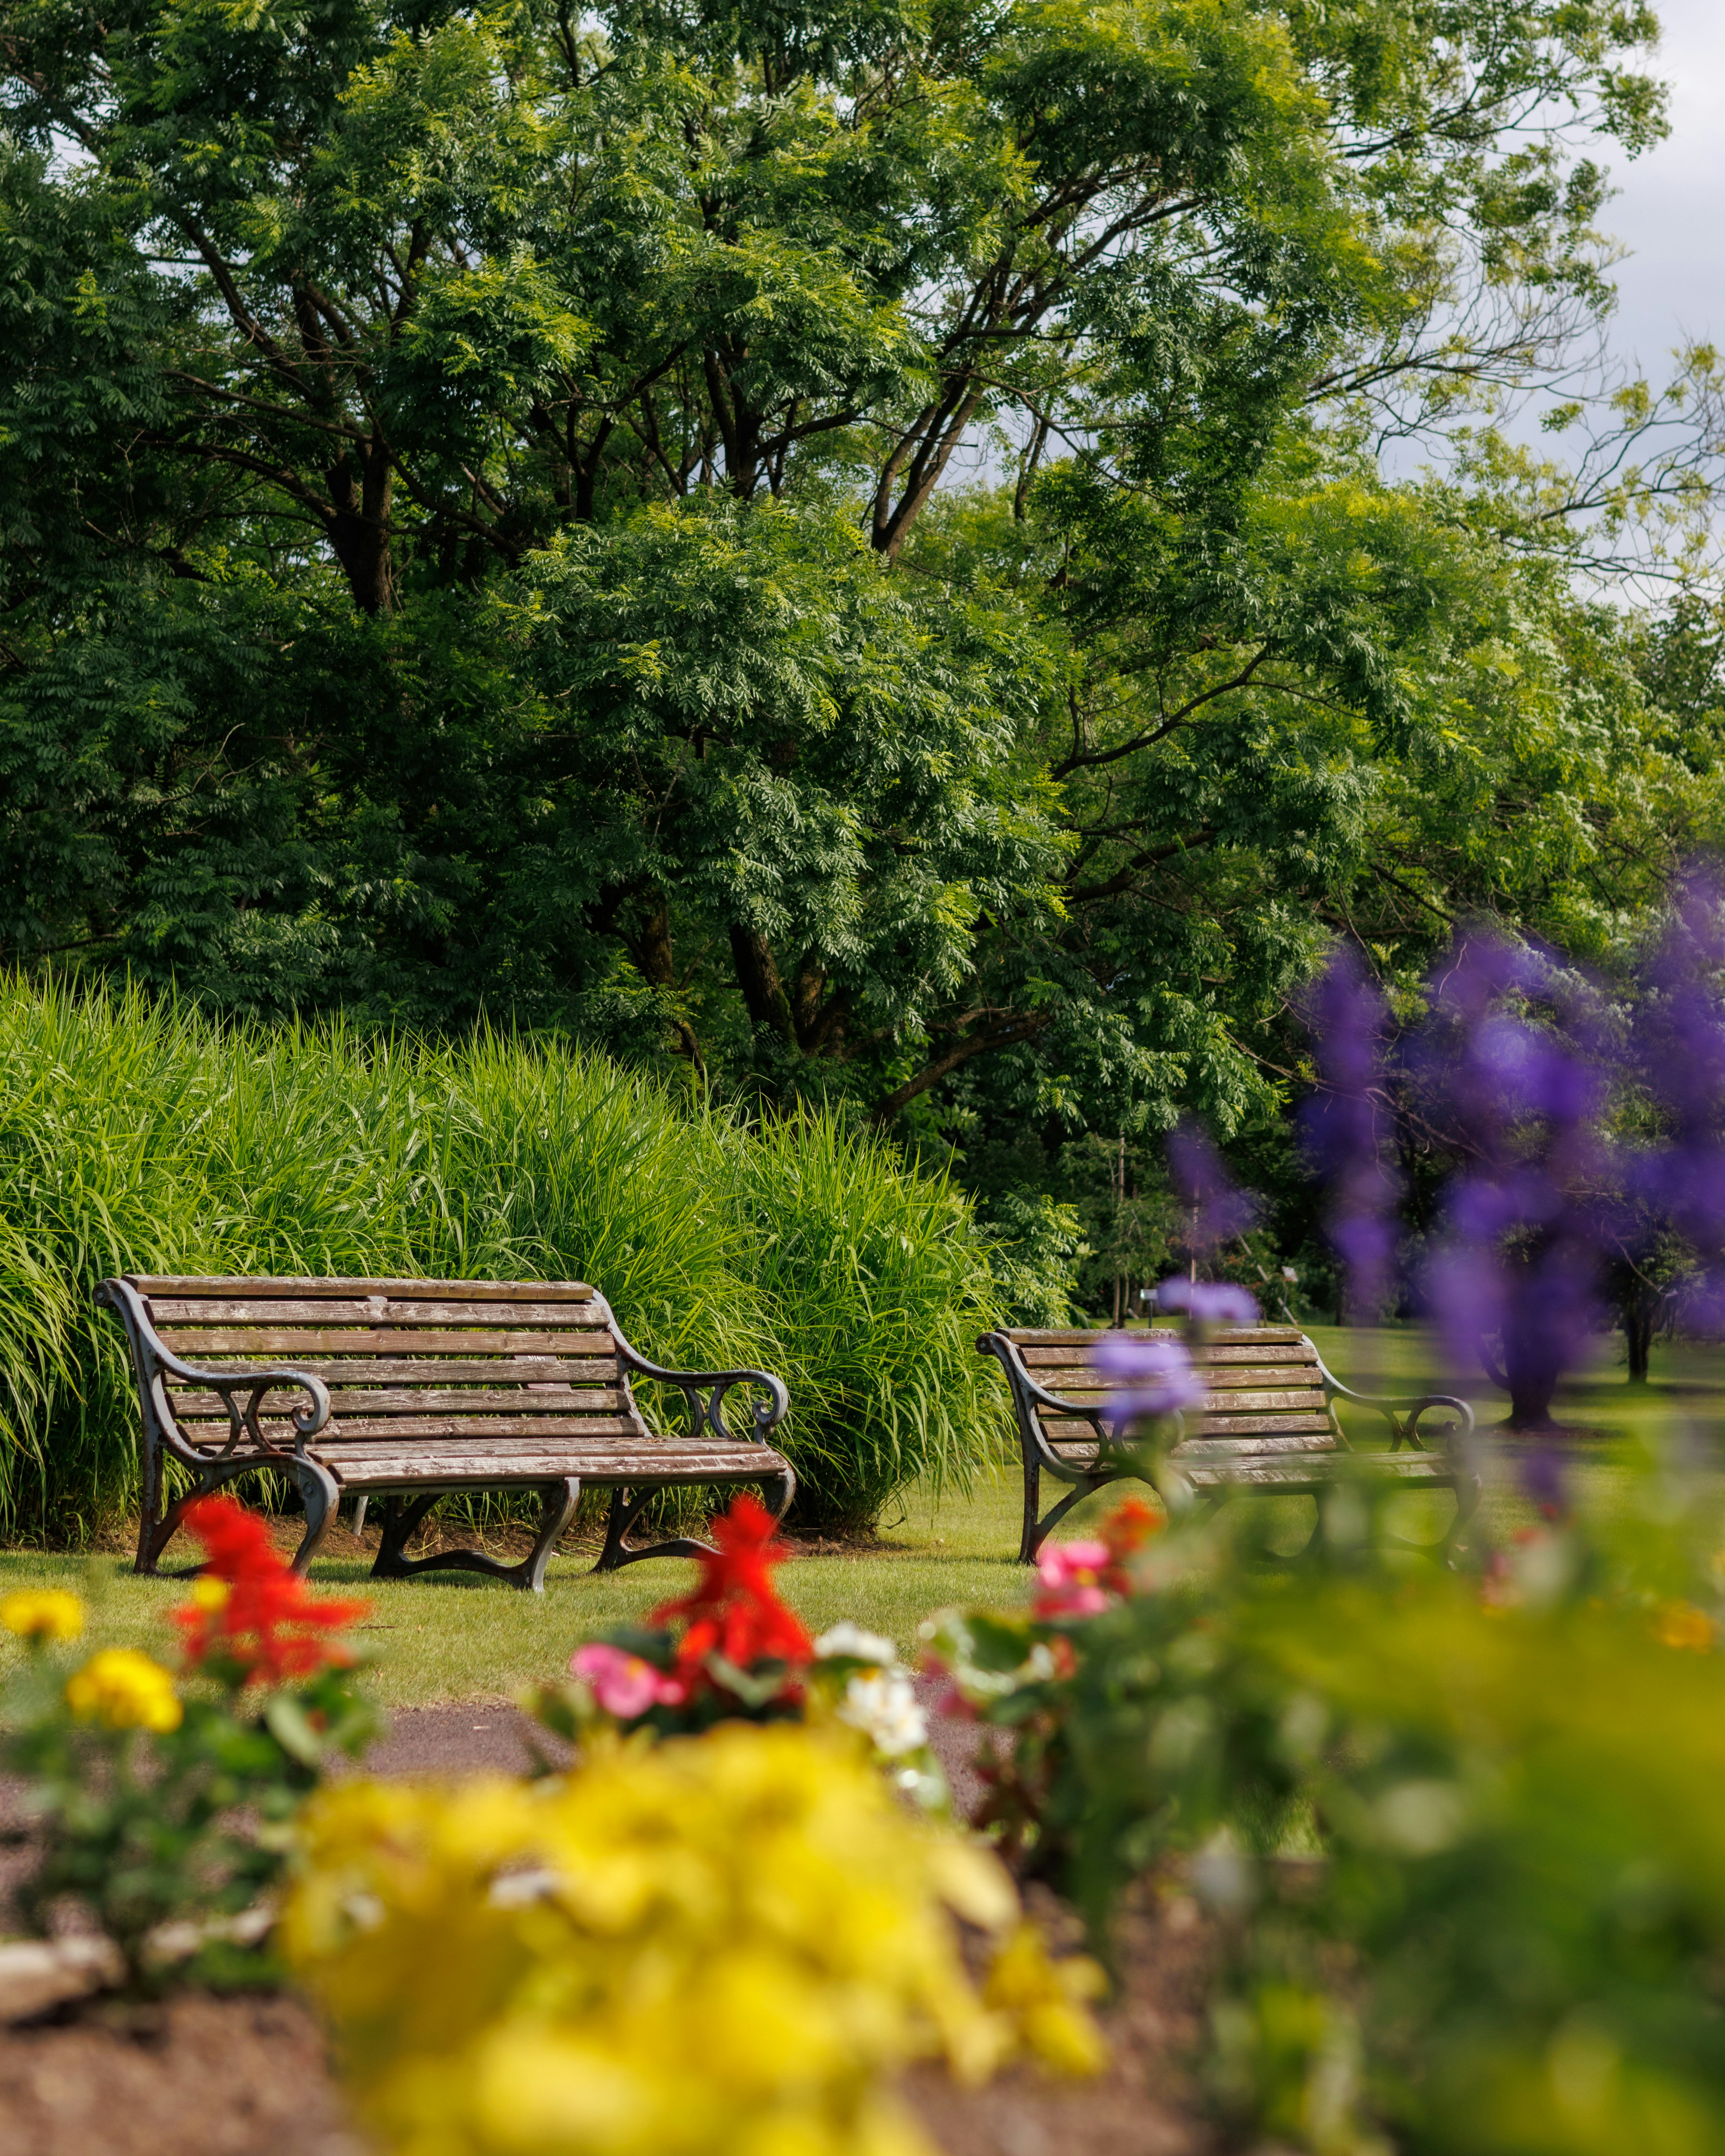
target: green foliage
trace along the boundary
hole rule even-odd
[[[1337,1489],[1322,1553],[1291,1567],[1242,1542],[1180,1532],[1151,1551],[1132,1595],[1089,1620],[947,1619],[940,1638],[987,1717],[1019,1732],[999,1808],[1025,1838],[1029,1856],[1075,1894],[1101,1931],[1127,1879],[1172,1860],[1219,1920],[1228,1951],[1213,2014],[1213,2092],[1240,2128],[1324,2156],[1400,2149],[1471,2156],[1567,2156],[1653,2145],[1699,2156],[1725,2129],[1725,2061],[1717,1997],[1725,1892],[1711,1808],[1724,1673],[1715,1502],[1686,1476],[1645,1472],[1624,1528],[1601,1540],[1576,1525],[1540,1529],[1468,1578],[1381,1554],[1367,1491]],[[1026,1658],[1062,1636],[1065,1675]]]
[[[1597,232],[1609,145],[1633,156],[1663,131],[1648,9],[1609,0],[1363,0],[1344,9],[1233,0],[799,6],[478,9],[452,0],[324,0],[298,16],[140,0],[95,18],[17,0],[0,68],[0,958],[117,973],[228,1011],[459,1033],[480,1021],[557,1029],[751,1103],[839,1100],[952,1156],[1009,1245],[1019,1306],[1045,1312],[1126,1276],[1068,1262],[1098,1224],[1089,1139],[1150,1144],[1181,1108],[1262,1142],[1298,1063],[1289,1003],[1331,940],[1352,936],[1399,983],[1415,977],[1456,916],[1487,909],[1595,955],[1617,939],[1677,852],[1719,832],[1717,709],[1681,706],[1694,670],[1655,663],[1645,624],[1578,598],[1578,575],[1645,532],[1681,555],[1707,500],[1688,407],[1717,392],[1717,362],[1697,352],[1671,392],[1626,386],[1573,470],[1512,445],[1492,424],[1506,397],[1548,376],[1611,300]],[[1392,480],[1376,445],[1414,432],[1440,445],[1442,477]]]
[[[118,1330],[91,1305],[94,1283],[120,1271],[592,1279],[610,1296],[624,1330],[649,1358],[679,1367],[764,1366],[785,1375],[793,1405],[783,1439],[803,1480],[800,1518],[813,1527],[870,1521],[892,1492],[921,1476],[963,1477],[989,1442],[998,1410],[972,1346],[999,1309],[987,1258],[963,1199],[905,1166],[882,1139],[848,1134],[836,1115],[812,1112],[753,1130],[580,1050],[489,1034],[448,1048],[296,1026],[219,1025],[135,989],[84,994],[11,980],[0,992],[0,1514],[8,1532],[75,1542],[136,1504],[134,1386]]]

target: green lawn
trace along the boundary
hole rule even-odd
[[[638,1616],[681,1588],[691,1568],[680,1560],[651,1563],[603,1578],[590,1576],[588,1557],[553,1559],[545,1596],[536,1599],[466,1574],[364,1586],[375,1604],[367,1638],[377,1654],[377,1689],[387,1703],[401,1707],[507,1697],[526,1683],[560,1674],[575,1645],[608,1625]],[[799,1558],[782,1574],[788,1597],[814,1630],[848,1615],[911,1646],[922,1616],[951,1602],[1013,1603],[1025,1596],[1029,1576],[1014,1563],[1020,1501],[1014,1478],[1001,1474],[981,1478],[968,1496],[914,1491],[875,1549]],[[1599,1368],[1569,1390],[1562,1410],[1570,1422],[1601,1433],[1576,1476],[1583,1504],[1610,1508],[1621,1501],[1635,1448],[1669,1441],[1685,1424],[1716,1424],[1725,1394],[1725,1357],[1715,1351],[1660,1349],[1653,1386],[1631,1394],[1608,1348]],[[85,1558],[0,1551],[0,1593],[14,1585],[53,1584],[77,1587],[92,1600],[95,1641],[164,1650],[169,1635],[162,1613],[183,1590],[171,1581],[137,1579],[122,1557]],[[1366,1337],[1315,1327],[1312,1336],[1337,1374],[1366,1389],[1435,1386],[1439,1367],[1428,1340],[1410,1327]],[[1494,1400],[1482,1406],[1491,1491],[1483,1514],[1490,1531],[1502,1534],[1532,1515],[1488,1434],[1502,1411]],[[1397,1527],[1413,1539],[1435,1539],[1448,1514],[1446,1498],[1407,1493]],[[1296,1547],[1311,1524],[1309,1501],[1281,1500],[1278,1537]],[[319,1562],[313,1579],[334,1589],[367,1583],[357,1562]],[[1076,1509],[1065,1532],[1079,1534],[1103,1496]],[[1352,1428],[1368,1440],[1373,1419],[1356,1414]]]

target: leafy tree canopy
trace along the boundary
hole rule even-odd
[[[121,0],[98,18],[70,0],[14,0],[0,44],[0,952],[13,963],[123,968],[223,1007],[461,1027],[481,1012],[578,1031],[723,1087],[841,1093],[898,1129],[952,1142],[1003,1219],[1070,1251],[1060,1159],[1200,1106],[1229,1132],[1271,1131],[1296,1070],[1288,999],[1337,934],[1409,979],[1458,916],[1483,909],[1605,953],[1679,853],[1717,829],[1719,716],[1705,614],[1656,629],[1581,581],[1651,532],[1680,569],[1707,501],[1697,426],[1720,387],[1707,352],[1666,393],[1628,384],[1568,465],[1534,457],[1497,422],[1607,310],[1604,159],[1657,139],[1661,94],[1640,64],[1657,26],[1640,0],[757,0],[455,6],[444,0]]]

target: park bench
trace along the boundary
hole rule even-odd
[[[1209,1390],[1204,1400],[1183,1415],[1160,1469],[1167,1495],[1179,1490],[1214,1507],[1235,1490],[1320,1497],[1348,1473],[1380,1475],[1400,1484],[1451,1489],[1457,1509],[1444,1544],[1446,1553],[1479,1502],[1480,1479],[1465,1450],[1475,1419],[1465,1401],[1443,1395],[1376,1396],[1356,1392],[1331,1374],[1312,1341],[1295,1327],[1219,1327],[1191,1353]],[[1033,1563],[1047,1534],[1081,1497],[1118,1479],[1149,1480],[1146,1465],[1109,1413],[1109,1396],[1121,1383],[1093,1367],[1101,1332],[1044,1329],[992,1332],[978,1340],[978,1351],[999,1360],[1010,1384],[1022,1451],[1024,1482],[1020,1562]],[[1389,1424],[1389,1450],[1355,1452],[1334,1410],[1337,1399],[1373,1409]],[[1453,1413],[1441,1453],[1429,1450],[1419,1424],[1429,1409]],[[1075,1486],[1045,1517],[1040,1517],[1041,1475]]]
[[[655,1492],[676,1486],[742,1482],[765,1485],[781,1517],[796,1487],[790,1463],[766,1441],[788,1409],[787,1389],[777,1378],[755,1370],[677,1372],[658,1368],[632,1349],[603,1295],[584,1283],[360,1279],[125,1277],[103,1281],[96,1299],[119,1314],[129,1338],[141,1404],[143,1498],[136,1570],[152,1573],[192,1498],[260,1467],[285,1474],[303,1497],[307,1523],[294,1568],[307,1567],[345,1494],[354,1496],[357,1532],[370,1496],[385,1501],[374,1578],[390,1578],[436,1568],[484,1571],[538,1593],[552,1548],[573,1514],[583,1484],[614,1491],[600,1571],[653,1556],[690,1554],[706,1546],[680,1537],[634,1548],[628,1535]],[[538,1488],[544,1508],[531,1553],[515,1565],[464,1548],[409,1560],[403,1548],[439,1497],[450,1491]],[[636,1377],[681,1389],[689,1430],[672,1437],[649,1427],[631,1389]],[[725,1394],[737,1383],[761,1388],[747,1435],[733,1435],[722,1418]],[[184,1468],[194,1485],[164,1505],[166,1462]]]

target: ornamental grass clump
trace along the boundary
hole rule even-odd
[[[837,1115],[809,1110],[758,1129],[566,1044],[479,1034],[454,1043],[357,1034],[341,1028],[218,1024],[168,999],[13,977],[0,982],[0,1533],[73,1544],[136,1512],[139,1497],[136,1394],[121,1332],[91,1301],[99,1281],[122,1273],[589,1280],[603,1290],[634,1344],[668,1367],[766,1367],[788,1382],[793,1412],[778,1435],[799,1475],[798,1522],[813,1528],[867,1525],[896,1491],[920,1477],[961,1483],[995,1442],[1003,1416],[973,1346],[999,1316],[986,1250],[963,1199]],[[645,1405],[681,1417],[682,1402],[642,1389]],[[531,1500],[484,1500],[504,1512]]]
[[[736,1723],[653,1746],[627,1744],[547,1783],[482,1780],[452,1789],[347,1782],[321,1793],[307,1805],[282,1934],[291,1966],[328,2020],[358,2123],[398,2156],[927,2156],[928,2143],[891,2095],[890,2077],[912,2060],[935,2056],[972,2082],[1024,2054],[1080,2073],[1100,2064],[1100,2039],[1081,2002],[1096,1981],[1087,1963],[1049,1961],[999,1865],[973,1845],[917,1821],[853,1750],[808,1728]],[[967,1974],[957,1927],[980,1931],[994,1948],[991,1972],[978,1986]]]
[[[182,1980],[225,1985],[276,1981],[280,1970],[262,1944],[292,1817],[332,1752],[357,1753],[376,1729],[375,1719],[356,1689],[357,1656],[343,1635],[368,1604],[313,1595],[270,1546],[265,1525],[225,1497],[208,1496],[187,1508],[185,1526],[205,1547],[208,1563],[168,1618],[181,1636],[177,1671],[133,1648],[104,1647],[75,1666],[68,1652],[85,1629],[81,1600],[61,1590],[19,1591],[0,1600],[0,1625],[27,1644],[26,1666],[8,1690],[0,1762],[23,1779],[23,1812],[41,1846],[40,1861],[16,1893],[25,1921],[45,1933],[69,1904],[79,1906],[120,1951],[127,1989],[142,1996]]]

